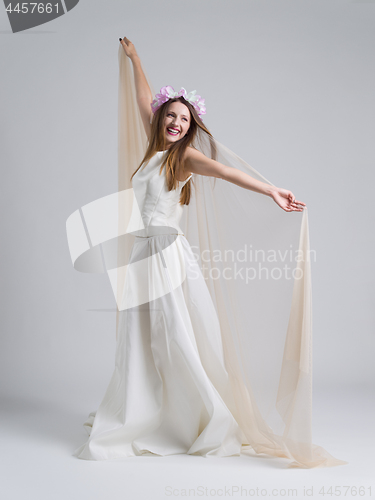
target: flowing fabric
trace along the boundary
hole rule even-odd
[[[116,368],[98,412],[92,412],[85,424],[91,438],[74,453],[81,458],[101,460],[150,453],[161,455],[179,453],[225,456],[237,455],[246,450],[289,459],[285,466],[302,468],[325,467],[346,464],[312,442],[312,327],[311,262],[315,255],[310,249],[307,211],[286,213],[269,198],[219,179],[195,175],[181,183],[178,191],[166,192],[159,169],[165,152],[158,153],[129,180],[144,156],[147,142],[136,100],[133,72],[129,60],[120,45],[119,50],[119,156],[118,237],[102,248],[105,264],[118,303],[117,326]],[[199,132],[194,146],[208,156],[214,151],[218,162],[238,169],[264,182],[272,184],[257,171],[223,145]],[[178,196],[185,182],[193,183],[192,198],[188,206],[178,206]],[[121,193],[132,193],[128,198]]]

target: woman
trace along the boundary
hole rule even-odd
[[[91,438],[74,453],[78,458],[100,460],[146,454],[165,455],[184,453],[206,456],[233,456],[247,450],[295,460],[288,467],[321,467],[347,463],[334,458],[322,448],[312,444],[309,430],[311,375],[309,325],[300,326],[299,318],[309,312],[309,265],[298,265],[306,274],[294,287],[292,309],[285,345],[282,370],[278,377],[277,416],[268,411],[274,427],[270,426],[262,411],[266,408],[261,394],[245,372],[241,357],[245,347],[239,336],[242,313],[235,293],[242,287],[227,275],[233,269],[216,258],[209,258],[209,279],[206,283],[202,273],[202,253],[197,259],[179,224],[186,205],[184,230],[196,238],[201,251],[230,250],[233,236],[220,229],[241,228],[230,213],[240,196],[238,192],[222,191],[225,196],[220,197],[220,189],[231,184],[270,197],[286,212],[303,212],[306,205],[295,199],[293,193],[257,179],[243,171],[242,160],[215,141],[201,119],[206,110],[203,100],[193,92],[188,95],[184,89],[177,93],[170,87],[164,87],[154,99],[133,44],[125,37],[121,42],[120,67],[120,102],[126,93],[124,106],[120,103],[120,155],[130,148],[141,136],[132,103],[136,99],[148,144],[141,164],[131,177],[134,200],[128,226],[135,237],[127,266],[118,266],[118,278],[126,267],[126,275],[119,289],[118,337],[116,351],[116,367],[102,403],[85,424]],[[275,396],[272,389],[273,377],[263,377],[262,392]],[[121,141],[124,131],[121,126],[125,111],[128,135],[127,148],[121,148]],[[220,184],[218,193],[204,181],[205,177],[228,181]],[[135,87],[131,89],[127,58],[132,61]],[[304,238],[299,248],[306,254],[306,243]],[[218,281],[213,278],[213,270],[221,272]],[[252,288],[260,291],[264,284],[260,282]],[[250,313],[247,309],[246,323],[250,323]],[[129,152],[129,165],[135,156]],[[210,156],[228,160],[219,162]]]

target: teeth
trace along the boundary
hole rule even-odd
[[[174,129],[168,128],[167,130],[174,135],[176,135],[180,132]]]

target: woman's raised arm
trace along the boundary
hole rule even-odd
[[[271,197],[282,209],[288,212],[295,211],[302,211],[306,204],[296,200],[292,192],[263,182],[256,179],[238,169],[227,166],[207,157],[202,153],[194,148],[188,147],[185,154],[184,163],[185,161],[184,169],[185,173],[195,173],[195,174],[220,178],[237,185],[245,189],[251,190]]]
[[[131,59],[133,66],[136,91],[137,101],[139,107],[142,120],[147,137],[150,138],[151,127],[150,123],[152,114],[151,105],[153,98],[149,85],[143,71],[140,59],[132,42],[128,38],[124,37],[123,39],[119,39],[122,46],[127,56]]]

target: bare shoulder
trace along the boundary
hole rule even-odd
[[[192,173],[200,175],[216,177],[223,177],[223,171],[226,167],[222,164],[213,159],[209,158],[201,152],[196,149],[192,147],[187,147],[184,156],[184,169],[186,173]]]
[[[203,160],[207,157],[202,153],[195,148],[191,146],[190,146],[186,148],[184,156],[184,160],[188,163],[195,160]]]

